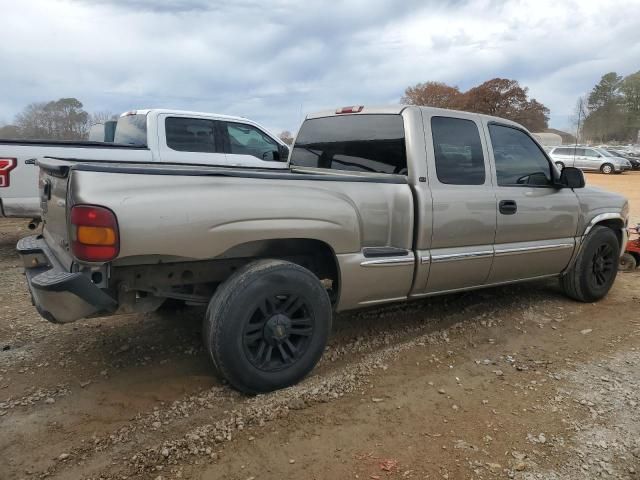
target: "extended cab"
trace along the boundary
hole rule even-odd
[[[70,322],[80,318],[156,310],[167,298],[208,307],[204,322],[204,342],[217,369],[239,390],[256,393],[293,384],[309,372],[321,356],[330,330],[332,312],[520,281],[556,277],[569,297],[590,302],[605,297],[616,277],[618,258],[626,243],[627,201],[621,196],[585,186],[582,171],[567,167],[560,174],[538,143],[522,126],[501,118],[411,105],[380,108],[354,107],[308,115],[297,136],[286,171],[181,165],[102,163],[45,160],[40,162],[44,224],[43,234],[22,239],[18,245],[34,302],[43,317],[54,322]]]
[[[106,122],[91,129],[90,139],[100,141],[0,140],[0,216],[36,218],[40,216],[40,202],[38,196],[38,170],[35,165],[37,159],[48,157],[98,161],[180,163],[226,166],[243,166],[263,168],[287,168],[288,147],[277,137],[258,124],[248,119],[215,114],[160,109],[130,111],[121,115],[116,122]]]

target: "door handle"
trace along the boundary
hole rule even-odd
[[[517,203],[513,200],[501,200],[499,203],[499,210],[501,214],[508,215],[512,215],[516,213],[517,211]]]

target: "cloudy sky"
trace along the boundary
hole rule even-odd
[[[273,0],[0,0],[2,31],[0,46],[0,122],[9,122],[27,103],[73,96],[81,100],[87,110],[120,112],[134,108],[159,107],[215,112],[251,117],[274,131],[295,130],[305,112],[342,105],[397,103],[408,85],[430,80],[444,81],[464,89],[496,76],[511,78],[530,88],[530,94],[551,109],[551,127],[566,127],[578,96],[590,90],[604,72],[615,71],[624,75],[640,70],[640,1],[498,1],[484,0],[416,1],[344,0],[340,2]]]

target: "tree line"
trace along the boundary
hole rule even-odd
[[[430,81],[407,87],[400,101],[404,104],[428,106],[482,113],[509,119],[519,123],[535,133],[548,129],[549,109],[534,98],[529,98],[527,87],[522,87],[516,79],[494,78],[464,91],[442,82]],[[606,73],[585,98],[580,98],[573,119],[574,125],[579,131],[581,141],[596,143],[621,142],[635,142],[640,140],[640,71],[624,77],[614,72]],[[74,140],[86,140],[91,125],[116,118],[111,112],[95,112],[91,114],[84,110],[82,102],[75,98],[61,98],[55,101],[31,103],[16,115],[13,123],[0,127],[0,138]],[[294,137],[288,130],[278,134],[289,145]]]
[[[529,99],[527,87],[522,87],[517,80],[501,78],[494,78],[463,92],[456,86],[452,86],[442,82],[429,81],[406,88],[404,95],[401,99],[402,104],[418,105],[460,110],[491,115],[506,118],[519,123],[535,133],[547,130],[550,110],[534,98]]]
[[[580,130],[582,140],[592,143],[629,142],[640,142],[640,71],[624,77],[620,76],[615,72],[610,72],[603,75],[600,80],[586,97],[579,99],[574,117],[574,121]]]
[[[88,136],[90,126],[116,117],[111,112],[95,112],[91,114],[84,110],[82,102],[75,98],[61,98],[55,101],[31,103],[15,116],[13,123],[0,127],[0,138],[13,139],[41,139],[64,140],[85,140]]]

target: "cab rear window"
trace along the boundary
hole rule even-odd
[[[298,133],[291,156],[291,164],[298,166],[364,172],[394,174],[407,174],[406,148],[403,119],[400,115],[379,114],[355,115],[335,116],[306,120]]]
[[[117,121],[114,137],[114,143],[137,146],[147,146],[147,140],[146,115],[138,114],[121,116]]]

